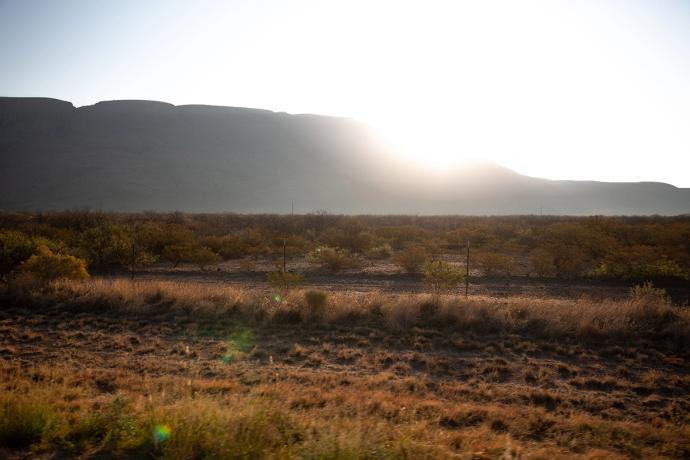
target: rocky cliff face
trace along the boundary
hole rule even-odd
[[[542,212],[552,214],[677,214],[690,212],[690,190],[659,183],[633,183],[629,184],[546,180],[522,176],[493,164],[468,164],[437,178],[430,172],[415,171],[398,161],[365,125],[346,119],[308,115],[294,115],[254,109],[194,105],[180,106],[150,101],[112,101],[79,108],[60,100],[35,98],[0,98],[0,209],[59,209],[81,207],[128,211],[149,210],[206,212],[223,211],[246,212],[287,212],[293,200],[298,212],[325,210],[335,213],[491,214],[525,214]]]

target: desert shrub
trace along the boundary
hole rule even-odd
[[[162,255],[164,248],[172,245],[191,246],[197,244],[195,235],[191,230],[182,225],[175,223],[166,223],[158,222],[154,219],[149,219],[136,225],[137,237],[141,245],[143,245],[147,251],[158,256]]]
[[[208,236],[201,239],[200,242],[206,247],[217,253],[225,260],[241,258],[247,254],[248,250],[247,246],[243,244],[242,240],[237,235],[226,235],[222,236]]]
[[[481,268],[487,276],[493,276],[497,275],[510,276],[510,275],[514,268],[515,263],[513,258],[507,255],[495,252],[482,252],[475,255],[474,258],[475,263],[481,267]]]
[[[21,232],[9,230],[0,230],[0,274],[7,273],[17,268],[23,262],[38,251],[39,247],[46,247],[53,251],[57,251],[60,245],[57,243],[42,237],[31,237]]]
[[[313,290],[309,290],[304,293],[304,296],[311,316],[322,316],[325,310],[326,306],[328,302],[328,294],[323,291]]]
[[[79,242],[79,253],[89,260],[91,266],[99,267],[103,267],[113,262],[111,259],[114,241],[113,234],[113,227],[110,225],[99,225],[99,226],[88,228],[80,235]]]
[[[423,229],[414,225],[403,225],[401,226],[387,226],[376,229],[376,235],[387,240],[392,247],[397,250],[401,250],[410,244],[424,240],[428,233]]]
[[[349,228],[353,226],[347,226],[344,228],[334,228],[329,230],[323,239],[327,244],[333,247],[338,247],[354,253],[364,253],[370,248],[373,240],[373,235],[370,233],[357,228]]]
[[[444,234],[444,238],[447,244],[457,247],[466,247],[467,241],[471,242],[472,247],[477,248],[484,248],[495,247],[500,240],[496,234],[497,225],[491,225],[483,223],[470,223],[470,224]]]
[[[279,303],[286,299],[288,292],[294,289],[300,285],[302,281],[302,276],[299,274],[286,271],[276,271],[267,273],[267,280],[271,286],[275,293],[274,300]]]
[[[173,267],[176,267],[182,262],[191,260],[195,253],[195,249],[192,245],[186,244],[173,244],[165,247],[162,254],[163,258],[167,260],[172,263]]]
[[[545,277],[552,276],[555,272],[554,259],[552,254],[548,251],[542,248],[539,248],[532,252],[530,256],[530,261],[533,271],[540,277]]]
[[[344,249],[327,247],[319,247],[307,255],[307,261],[312,264],[317,265],[324,269],[326,269],[332,273],[336,273],[346,269],[357,267],[359,264],[359,260]]]
[[[586,267],[585,255],[580,247],[569,244],[560,244],[550,248],[550,252],[553,254],[556,276],[560,278],[574,278],[582,275]]]
[[[609,256],[594,269],[589,272],[589,276],[598,278],[641,279],[652,279],[667,278],[688,279],[688,273],[675,261],[662,256],[658,257],[653,252],[645,257],[633,248],[630,251]]]
[[[647,281],[640,285],[636,285],[631,288],[630,296],[633,300],[650,302],[662,304],[670,304],[670,300],[664,288],[655,288],[651,281]]]
[[[424,270],[424,280],[427,287],[431,292],[433,297],[437,299],[441,294],[450,293],[460,285],[464,280],[464,274],[456,267],[444,261],[436,260],[427,264]]]
[[[172,255],[169,247],[205,246],[225,259],[282,255],[282,239],[287,238],[286,254],[290,257],[306,254],[317,245],[341,248],[355,254],[364,254],[373,259],[389,257],[391,250],[400,251],[411,244],[424,245],[429,253],[435,242],[442,242],[445,250],[458,251],[470,240],[474,249],[508,254],[529,253],[533,272],[540,276],[577,277],[585,275],[608,278],[641,280],[663,278],[687,279],[690,272],[690,221],[687,216],[665,217],[557,217],[367,216],[334,216],[323,214],[287,217],[271,215],[153,213],[129,214],[79,211],[40,213],[0,213],[0,272],[6,274],[15,269],[43,243],[56,253],[67,253],[86,260],[90,267],[143,267],[160,256],[178,264],[179,256]]]
[[[109,257],[112,262],[126,269],[133,279],[136,271],[152,264],[157,260],[157,256],[149,251],[146,246],[142,235],[137,225],[130,225],[126,226],[112,226],[112,239],[111,247],[109,251]]]
[[[403,250],[396,253],[393,257],[394,263],[403,269],[406,273],[419,273],[428,259],[428,252],[422,245],[411,245]]]
[[[39,280],[45,282],[60,279],[84,279],[88,278],[88,273],[86,269],[86,262],[73,256],[67,255],[55,254],[47,246],[40,246],[36,254],[32,255],[20,265],[20,270],[24,273],[30,274],[34,276]]]
[[[666,277],[671,278],[688,279],[689,274],[687,270],[685,270],[676,262],[667,258],[663,257],[662,258],[655,260],[641,268],[639,271],[632,274],[635,277],[662,278]]]
[[[200,243],[214,252],[220,255],[224,260],[237,259],[247,256],[257,257],[269,255],[276,252],[279,242],[267,232],[260,229],[252,228],[245,228],[240,232],[218,236],[206,236],[200,239]]]
[[[222,261],[222,257],[217,254],[209,249],[204,247],[200,247],[193,250],[189,255],[189,261],[198,267],[202,271],[206,269],[210,265],[216,264]]]
[[[391,256],[393,251],[391,246],[387,243],[370,248],[367,252],[366,256],[372,259],[387,259]]]

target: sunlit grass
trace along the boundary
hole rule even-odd
[[[381,294],[329,293],[323,308],[314,309],[314,296],[294,289],[280,305],[272,301],[271,292],[209,284],[95,279],[84,282],[62,282],[20,291],[6,290],[0,299],[9,308],[0,326],[9,344],[0,350],[0,447],[14,453],[63,457],[108,458],[498,458],[575,456],[685,458],[690,451],[686,395],[690,382],[683,370],[666,373],[662,369],[685,369],[690,319],[688,312],[670,305],[660,296],[639,295],[626,300],[504,298]],[[27,356],[18,343],[27,344]]]
[[[162,317],[173,315],[191,315],[203,318],[233,318],[245,325],[273,323],[300,323],[321,324],[373,322],[391,330],[404,330],[419,326],[429,326],[486,332],[505,332],[528,333],[550,338],[571,337],[582,340],[639,338],[643,337],[664,338],[680,346],[690,343],[690,311],[667,303],[663,298],[644,296],[622,300],[562,299],[527,297],[496,298],[480,296],[465,297],[450,295],[434,297],[424,294],[398,294],[329,292],[327,308],[320,309],[317,317],[305,296],[305,291],[296,289],[289,292],[283,302],[276,304],[272,299],[271,292],[210,283],[145,281],[94,278],[87,281],[57,281],[47,288],[4,293],[11,298],[19,298],[28,304],[58,303],[67,304],[78,310],[126,312]],[[244,353],[242,342],[251,342],[250,337],[228,337],[229,353]]]

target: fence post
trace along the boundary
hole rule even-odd
[[[471,241],[467,240],[466,264],[466,268],[465,287],[465,295],[467,299],[468,297],[468,293],[469,273],[469,269],[470,249],[470,242]]]

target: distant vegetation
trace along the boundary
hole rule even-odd
[[[632,280],[687,279],[690,272],[690,217],[540,217],[536,216],[490,217],[341,216],[322,213],[295,216],[216,214],[117,214],[82,211],[36,213],[0,213],[0,270],[4,276],[19,272],[31,256],[41,256],[41,247],[60,257],[72,256],[75,262],[94,272],[125,270],[133,275],[153,263],[168,264],[172,268],[186,263],[205,271],[224,260],[243,259],[242,266],[251,269],[253,260],[260,258],[303,258],[314,267],[332,273],[359,268],[368,261],[389,261],[399,267],[401,272],[422,273],[428,263],[450,255],[464,257],[466,243],[471,242],[471,267],[488,276],[522,276]],[[46,277],[82,277],[81,268],[70,271],[40,275]]]

